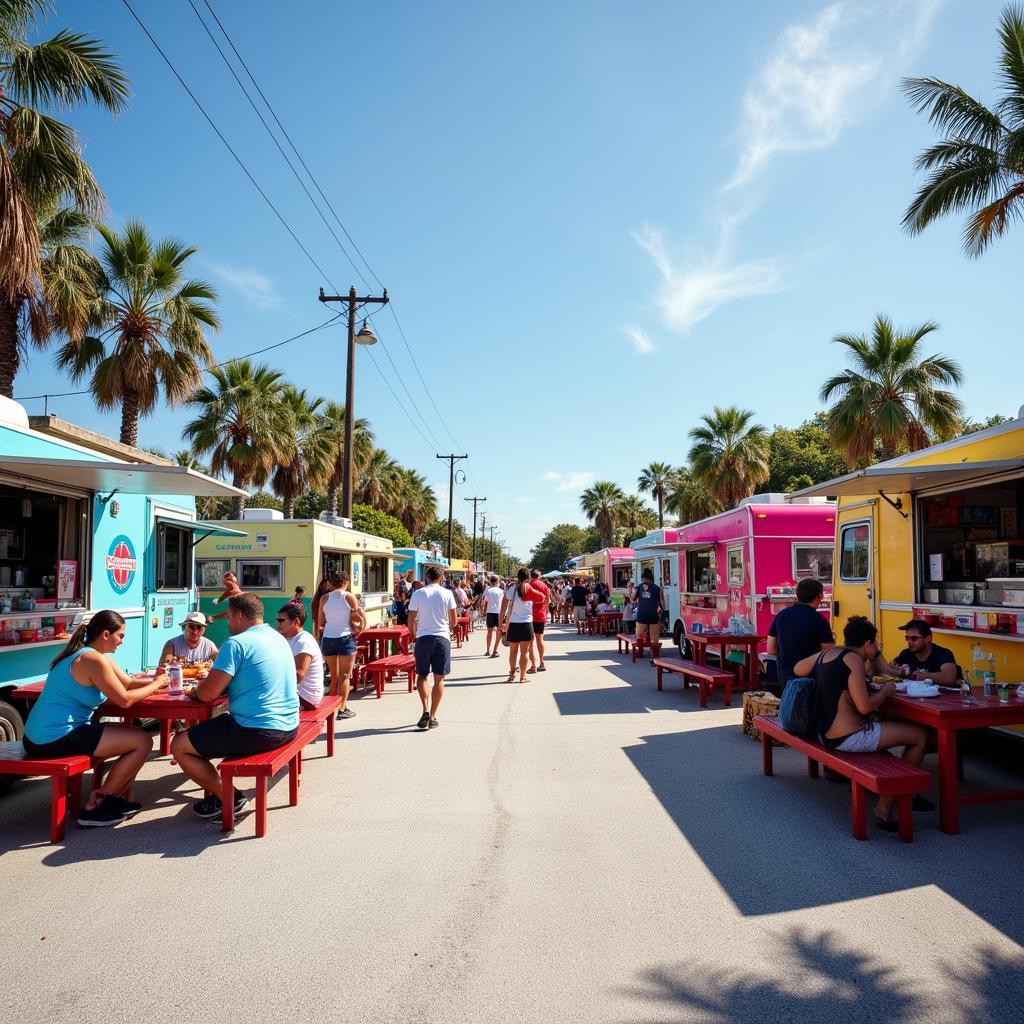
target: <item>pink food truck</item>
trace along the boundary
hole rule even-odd
[[[760,494],[744,500],[737,508],[682,527],[655,530],[634,542],[633,579],[639,583],[643,569],[652,568],[657,583],[662,587],[669,614],[668,627],[682,657],[691,657],[690,633],[727,628],[732,615],[748,618],[757,633],[765,634],[778,611],[795,601],[795,583],[803,577],[817,577],[825,586],[825,596],[820,609],[826,615],[830,607],[835,529],[835,505],[817,497],[787,503],[782,494]]]
[[[586,554],[575,560],[579,568],[596,574],[596,578],[606,585],[613,596],[623,597],[627,591],[628,585],[632,577],[633,550],[629,548],[604,548],[599,551]]]

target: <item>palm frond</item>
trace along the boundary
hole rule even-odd
[[[901,85],[915,112],[927,114],[930,123],[939,130],[949,135],[960,137],[995,148],[1004,129],[997,114],[956,86],[933,77],[905,78]]]

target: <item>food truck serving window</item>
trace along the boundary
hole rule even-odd
[[[631,566],[618,566],[613,566],[613,580],[612,587],[619,589],[626,589],[631,579]]]
[[[222,576],[231,569],[230,559],[196,559],[197,586],[202,589],[218,589],[222,587]]]
[[[832,545],[793,543],[792,550],[793,580],[798,581],[804,578],[813,578],[825,583],[831,583],[833,578],[833,564],[834,550]]]
[[[688,552],[686,556],[687,572],[687,591],[693,593],[716,593],[716,553],[713,547]]]
[[[743,554],[743,548],[741,544],[728,547],[726,551],[727,556],[728,574],[728,582],[730,586],[743,586],[745,579],[744,563]]]
[[[868,523],[863,522],[843,526],[840,531],[840,579],[844,581],[861,582],[868,580],[870,572],[870,527]]]
[[[192,564],[191,533],[186,530],[161,523],[158,527],[158,550],[156,580],[158,590],[188,590],[191,586],[191,568]]]
[[[283,559],[238,559],[236,570],[241,588],[245,590],[271,590],[278,591],[283,589]]]
[[[364,593],[385,593],[390,590],[387,572],[388,562],[387,557],[380,557],[364,556],[364,580],[362,589]]]

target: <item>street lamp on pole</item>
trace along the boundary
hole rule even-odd
[[[364,320],[362,328],[356,334],[355,327],[357,308],[370,304],[386,304],[389,300],[386,288],[381,297],[358,296],[354,285],[347,295],[325,295],[322,287],[319,292],[319,301],[323,303],[332,302],[347,303],[348,314],[344,447],[342,516],[350,520],[352,512],[354,427],[355,418],[354,402],[355,345],[359,344],[369,346],[377,343],[377,339]]]

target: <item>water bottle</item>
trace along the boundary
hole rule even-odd
[[[169,683],[167,692],[171,695],[180,695],[183,691],[183,674],[181,664],[175,660],[170,665],[168,671]]]
[[[996,695],[996,661],[994,653],[989,653],[986,659],[984,674],[983,692],[985,696],[990,697]]]

